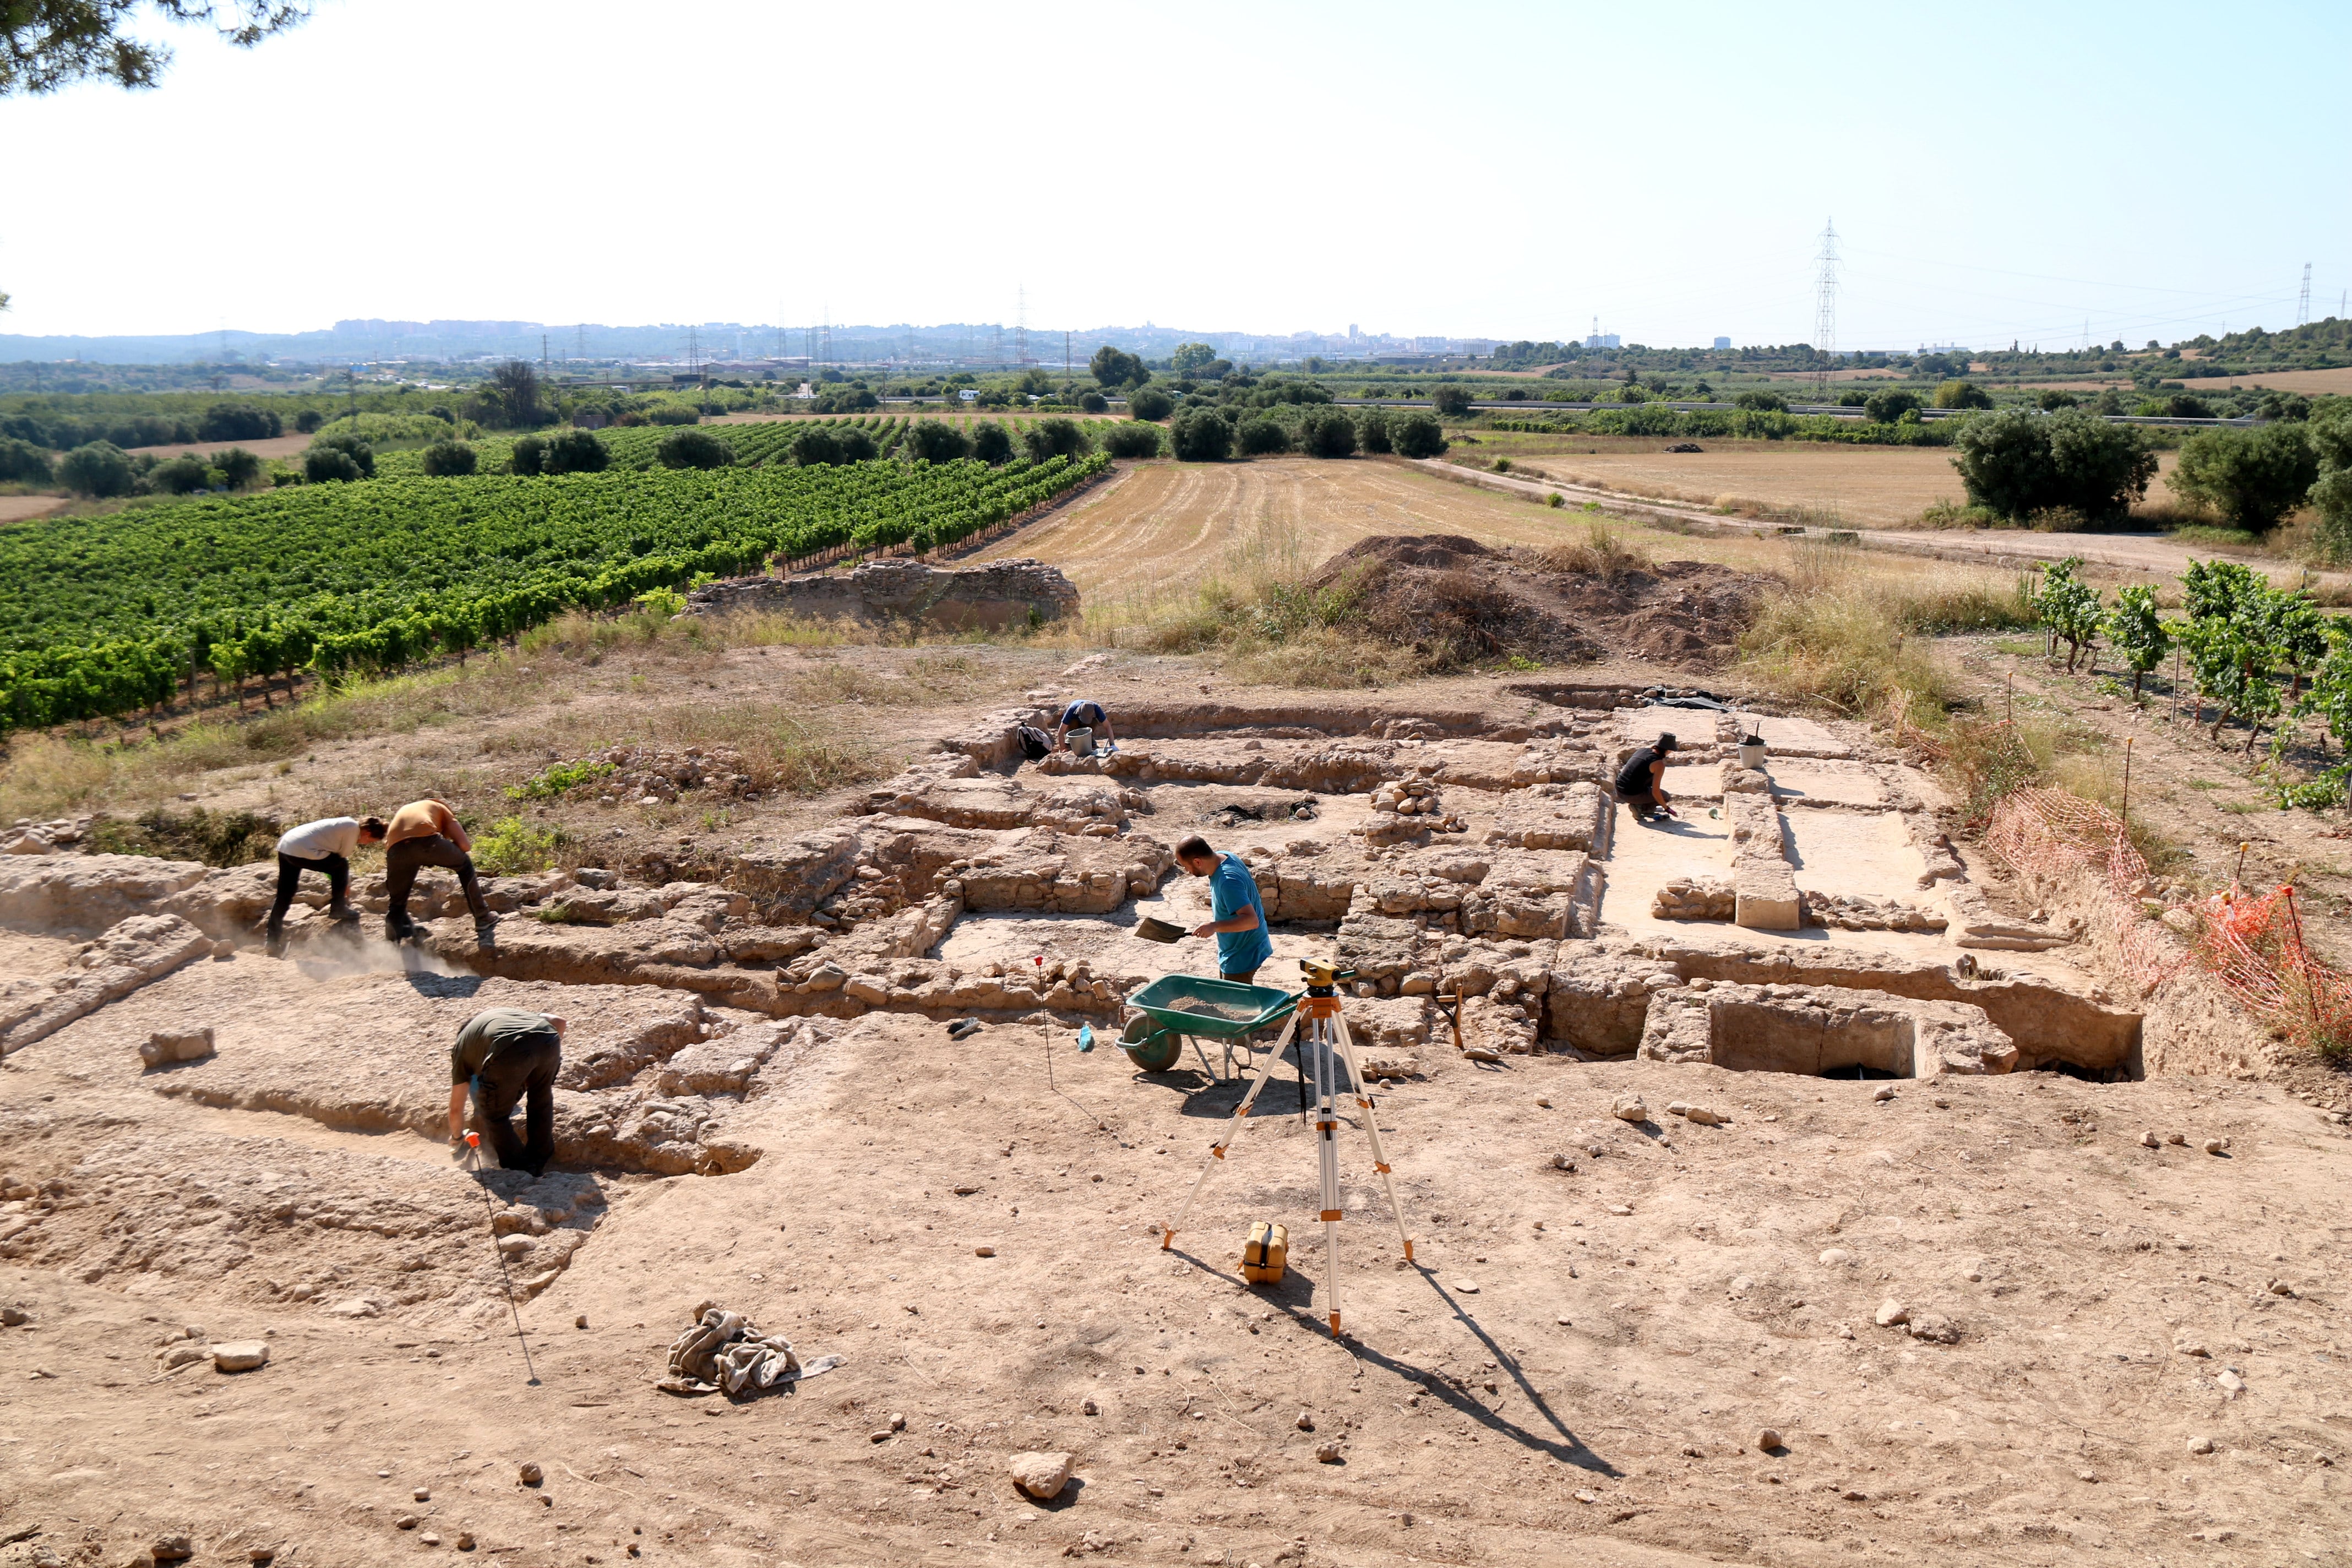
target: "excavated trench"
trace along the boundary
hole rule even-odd
[[[1554,1052],[1837,1077],[2045,1071],[2136,1076],[2141,1020],[2056,956],[2005,971],[1977,953],[2063,940],[1991,920],[1902,768],[1804,721],[1626,706],[1623,688],[1548,684],[1514,689],[1533,716],[1208,702],[1121,711],[1118,752],[1023,766],[1012,733],[1041,710],[1000,712],[856,800],[827,827],[746,843],[688,879],[635,886],[609,871],[491,879],[498,931],[478,942],[447,880],[419,889],[429,933],[417,949],[354,941],[300,908],[289,961],[265,959],[253,944],[271,868],[226,870],[100,855],[11,856],[0,862],[0,925],[25,934],[0,994],[0,1048],[71,1092],[0,1106],[11,1183],[57,1184],[39,1207],[0,1219],[0,1254],[121,1284],[209,1272],[261,1299],[367,1313],[480,1311],[500,1257],[520,1291],[543,1289],[635,1185],[667,1176],[731,1174],[763,1156],[746,1113],[847,1021],[872,1012],[1119,1026],[1127,997],[1160,973],[1213,973],[1206,943],[1157,946],[1136,934],[1145,915],[1191,929],[1208,914],[1203,885],[1176,870],[1170,844],[1196,830],[1250,868],[1267,909],[1278,984],[1304,956],[1335,957],[1357,971],[1349,1022],[1377,1071],[1407,1076],[1460,1040],[1472,1056]],[[498,1004],[570,1016],[556,1119],[558,1178],[494,1173],[480,1186],[411,1156],[445,1137],[446,1045],[466,1016]],[[1681,734],[1676,831],[1633,824],[1605,789],[1620,761],[1665,723]],[[1724,912],[1741,914],[1750,876],[1791,888],[1780,905],[1838,910],[1847,927],[1768,929],[1664,893],[1711,864],[1743,889]],[[1732,754],[1748,724],[1811,769],[1784,800]],[[152,1033],[211,1025],[212,1055],[150,1070],[135,1053]],[[441,1254],[483,1227],[487,1189],[499,1247],[452,1271]],[[341,1139],[306,1148],[269,1131],[291,1116]],[[1935,910],[1898,930],[1850,929],[1896,907]],[[90,935],[55,963],[56,932]],[[159,1097],[212,1120],[157,1114]]]

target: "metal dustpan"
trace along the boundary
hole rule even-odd
[[[1139,921],[1135,933],[1145,940],[1161,943],[1173,943],[1188,934],[1182,927],[1151,917],[1144,917]]]

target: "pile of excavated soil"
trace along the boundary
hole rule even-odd
[[[1324,563],[1311,581],[1318,591],[1338,588],[1351,594],[1365,627],[1375,636],[1441,660],[1467,661],[1515,654],[1552,662],[1586,662],[1624,655],[1686,666],[1712,666],[1728,659],[1771,580],[1712,563],[1679,560],[1605,574],[1563,570],[1533,552],[1491,549],[1462,535],[1381,535],[1362,541]]]

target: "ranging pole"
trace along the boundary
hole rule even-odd
[[[1827,220],[1821,237],[1821,249],[1817,255],[1815,350],[1821,357],[1816,374],[1817,395],[1825,399],[1832,357],[1836,345],[1837,240],[1832,221]]]

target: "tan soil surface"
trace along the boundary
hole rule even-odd
[[[65,505],[68,498],[44,495],[0,495],[0,524],[11,523],[42,516]]]
[[[1570,483],[1715,508],[1757,505],[1792,514],[1789,520],[1823,527],[1901,529],[1916,523],[1927,508],[1938,501],[1964,504],[1964,491],[1948,449],[1847,447],[1824,443],[1701,441],[1701,454],[1664,452],[1665,441],[1653,441],[1646,452],[1512,451],[1513,466]],[[2177,453],[2159,454],[2159,477],[2151,484],[2150,496],[2167,500],[2162,478],[2177,462]]]
[[[2259,387],[2269,390],[2291,391],[2311,395],[2352,395],[2352,367],[2339,366],[2326,369],[2278,371],[2212,379],[2199,378],[2183,382],[2183,389],[2192,395],[2204,388]]]
[[[243,441],[219,441],[166,444],[125,449],[132,455],[144,453],[165,458],[189,453],[205,456],[239,447],[265,459],[296,456],[306,450],[313,439],[313,436],[289,433],[277,437]]]
[[[1031,555],[1062,568],[1091,603],[1154,597],[1202,574],[1231,568],[1233,552],[1260,547],[1269,540],[1304,569],[1370,535],[1435,532],[1465,533],[1489,545],[1553,543],[1571,535],[1578,525],[1504,496],[1481,496],[1397,463],[1375,459],[1326,460],[1286,458],[1227,464],[1140,463],[1066,509],[977,553],[978,561]]]
[[[615,1058],[699,1016],[726,1041],[771,1024],[672,989],[479,976],[368,941],[345,963],[236,955],[197,962],[8,1056],[0,1067],[0,1173],[37,1191],[0,1204],[0,1302],[30,1321],[0,1331],[0,1563],[120,1564],[163,1531],[189,1531],[199,1562],[354,1563],[457,1547],[515,1568],[584,1563],[994,1564],[1101,1555],[1117,1562],[1334,1568],[1400,1563],[2301,1563],[2341,1553],[2351,1412],[2336,1215],[2352,1195],[2346,1130],[2269,1083],[2191,1077],[2095,1084],[2050,1072],[1873,1083],[1538,1053],[1475,1063],[1432,1038],[1377,1105],[1415,1257],[1403,1266],[1354,1109],[1337,1132],[1345,1223],[1336,1274],[1321,1251],[1312,1140],[1287,1084],[1273,1081],[1169,1252],[1158,1237],[1240,1097],[1193,1068],[1139,1076],[1108,1040],[1080,1055],[1074,1015],[1000,1014],[960,1044],[920,1012],[816,1020],[725,1101],[727,1138],[759,1158],[728,1176],[597,1169],[467,1178],[434,1139],[454,1022],[493,1000],[572,1009],[571,1064]],[[637,647],[495,658],[384,703],[382,723],[291,762],[169,781],[204,804],[307,813],[438,794],[478,822],[514,810],[573,833],[567,863],[693,862],[839,822],[872,778],[1027,691],[1129,708],[1233,701],[1297,714],[1366,701],[1391,714],[1557,719],[1539,676],[1427,681],[1374,697],[1235,688],[1192,660],[1038,647]],[[1391,464],[1286,461],[1192,469],[1153,464],[1003,546],[1023,555],[1059,528],[1075,567],[1126,580],[1116,534],[1072,525],[1156,473],[1278,510],[1274,469],[1318,499],[1296,522],[1328,555],[1376,508],[1500,544],[1555,540],[1580,521]],[[518,808],[503,793],[554,757],[635,739],[766,745],[787,719],[805,740],[876,752],[855,783],[803,799]],[[1908,895],[1920,858],[1878,811],[1897,770],[1823,746],[1785,763],[1790,829],[1798,873],[1814,890]],[[844,1365],[795,1393],[734,1404],[658,1393],[665,1347],[708,1299]],[[1214,826],[1279,792],[1162,782],[1125,833],[1287,849],[1368,821],[1362,795],[1333,793],[1321,818]],[[1136,912],[1202,919],[1199,884],[1176,877],[1104,918],[965,917],[942,953],[1090,952],[1120,968]],[[1720,864],[1702,764],[1692,764],[1687,839],[1614,819],[1629,875],[1601,911],[1646,937],[1648,894],[1668,871]],[[1950,952],[1925,934],[1749,933],[1794,962]],[[266,1368],[159,1373],[153,1352],[186,1324],[212,1342],[268,1339]],[[0,980],[54,977],[77,951],[55,931],[0,930]],[[1234,1267],[1250,1221],[1290,1225],[1291,1278],[1253,1289]],[[152,1028],[215,1023],[217,1058],[143,1072],[134,1048]],[[1013,1490],[1006,1462],[1029,1449],[1070,1451],[1079,1484],[1043,1506]],[[1325,744],[1269,732],[1150,743],[1177,763]],[[1449,784],[1474,828],[1399,864],[1483,849],[1502,794]],[[1386,742],[1473,773],[1522,753],[1516,742]],[[1146,508],[1145,561],[1180,569],[1175,518]],[[1192,561],[1243,534],[1195,497]],[[508,1310],[492,1215],[514,1247],[527,1363]],[[2063,951],[1986,954],[2016,973],[2069,973]],[[1333,950],[1326,931],[1278,930],[1277,963]],[[1025,831],[914,826],[904,836],[980,845]],[[1574,679],[1673,679],[1669,667],[1618,661]],[[1858,734],[1769,721],[1776,746]],[[1890,1301],[1950,1342],[1873,1321]],[[1346,1003],[1368,1032],[1406,997]],[[1667,1114],[1676,1100],[1714,1108],[1723,1127]],[[2317,1100],[2343,1104],[2341,1080],[2304,1073]],[[1139,960],[1190,967],[1197,946]],[[1323,1326],[1336,1288],[1348,1339]]]

